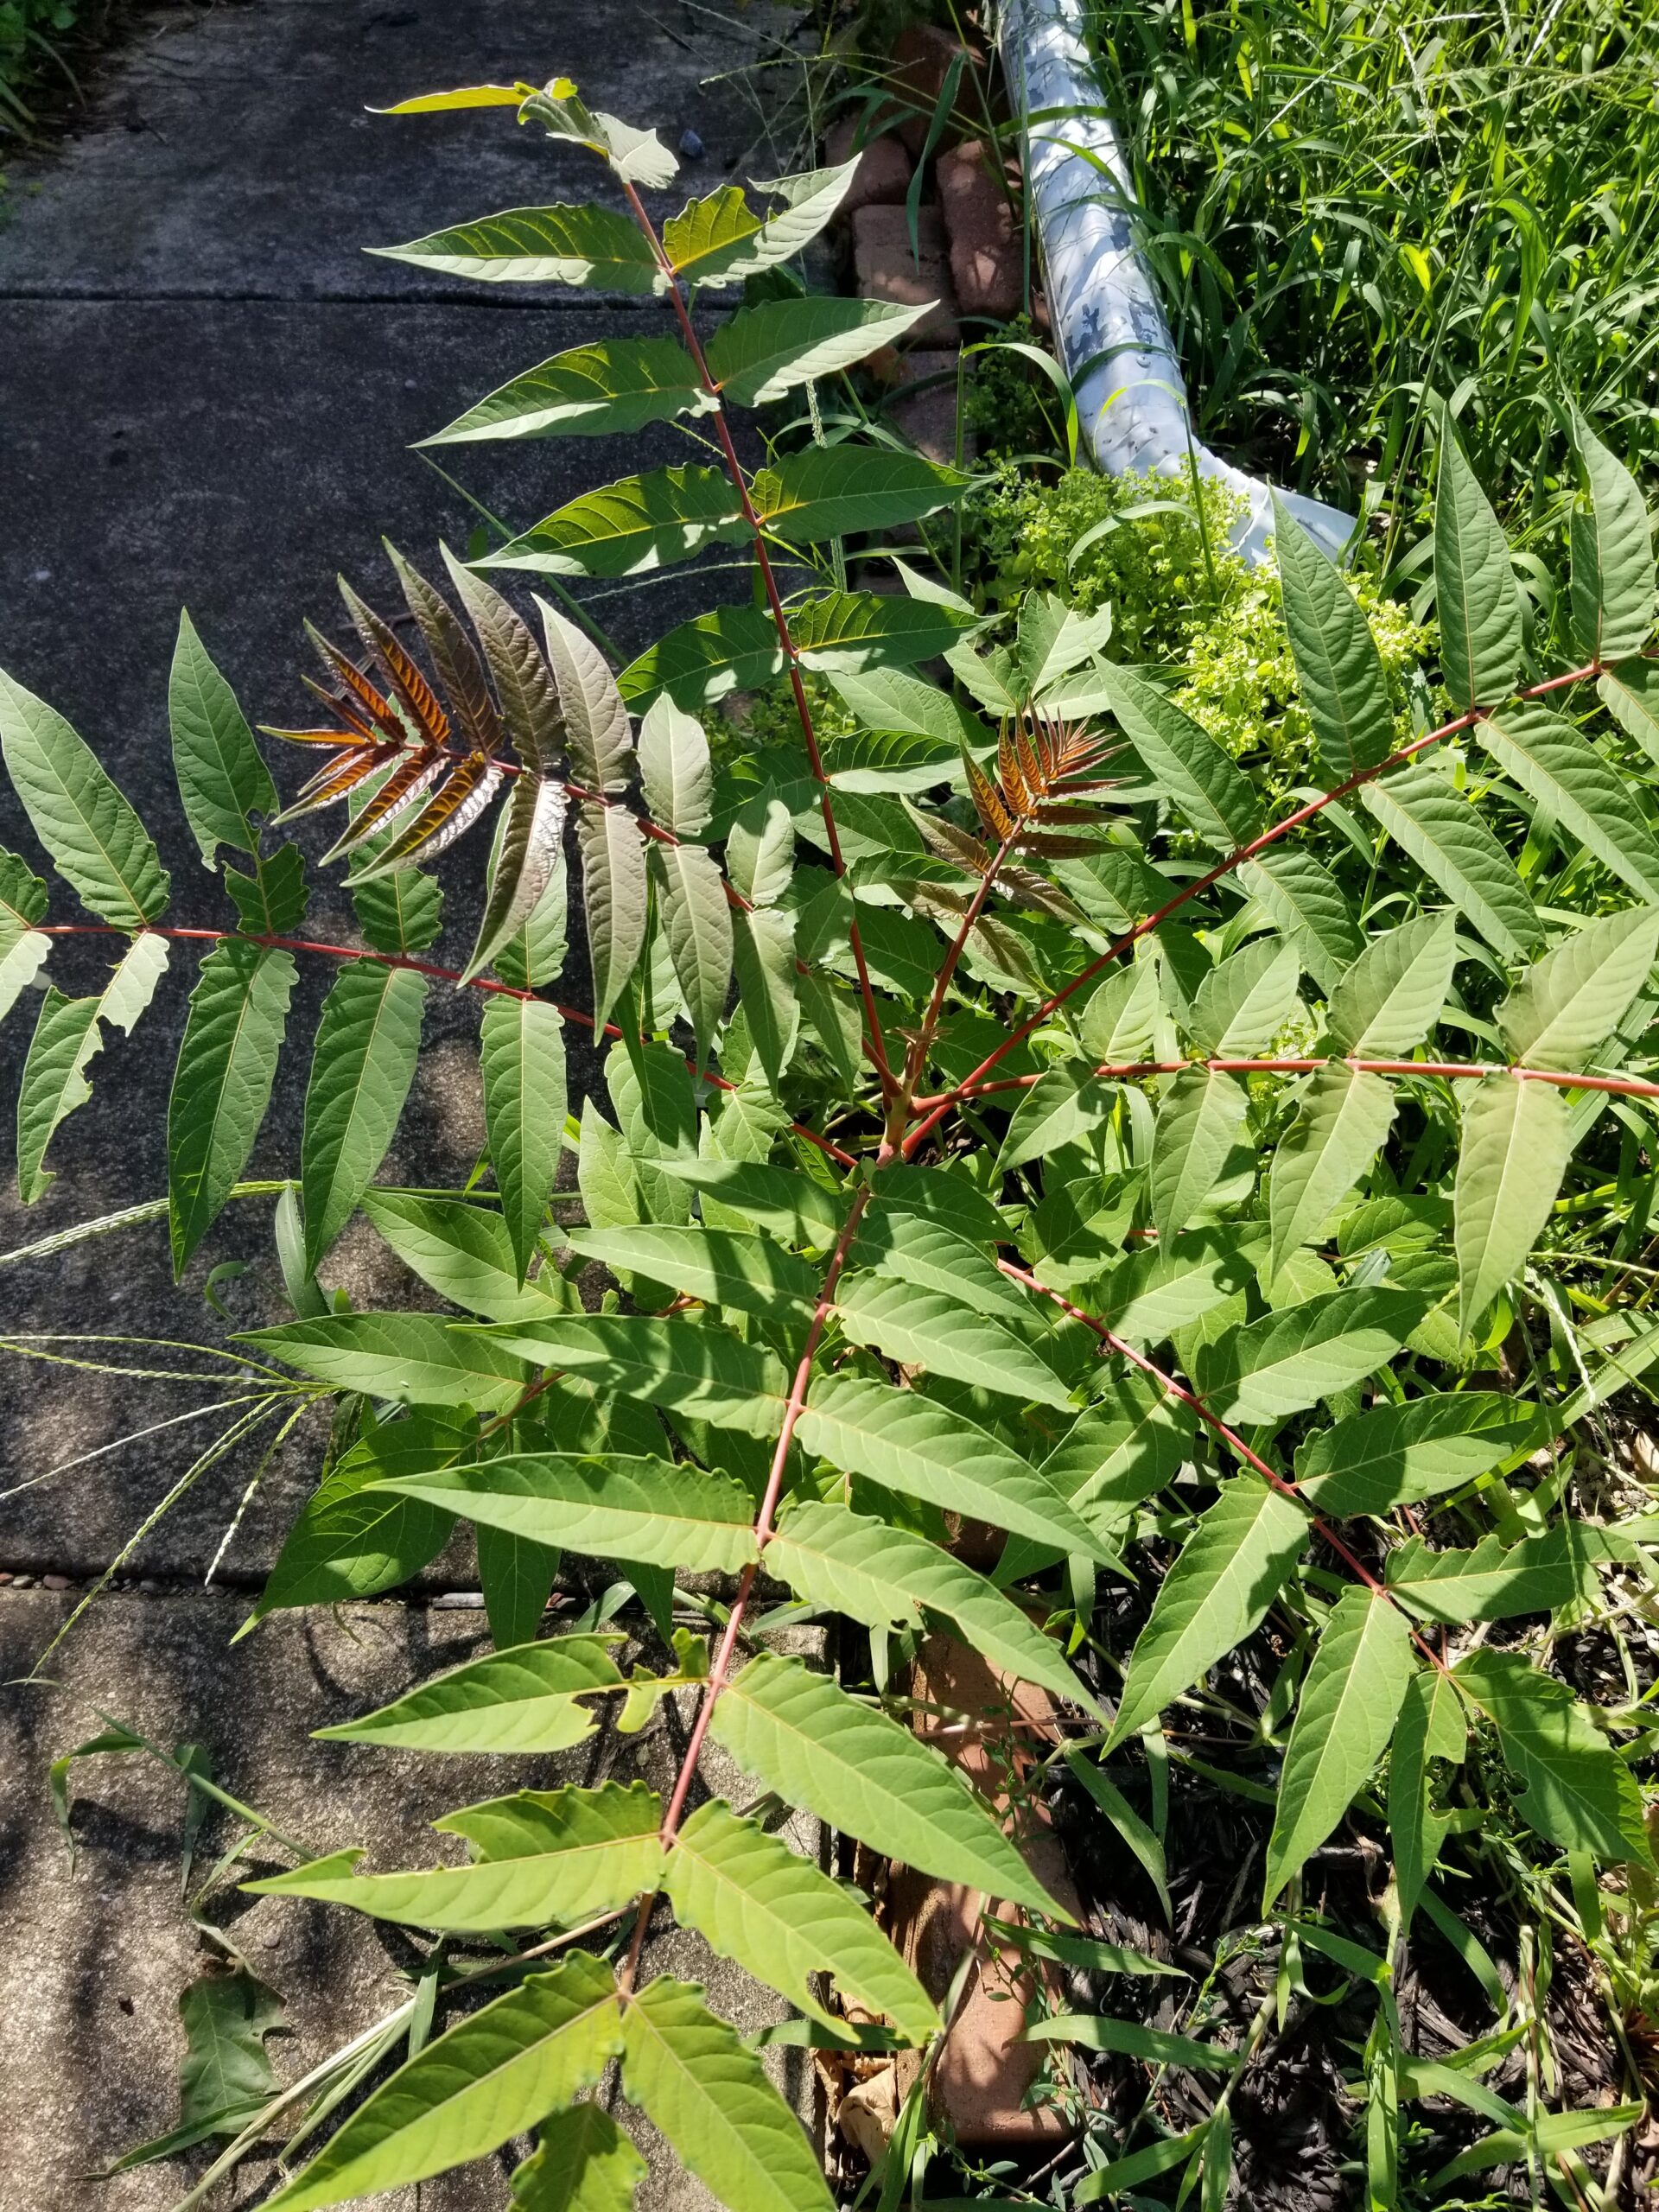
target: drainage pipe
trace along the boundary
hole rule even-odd
[[[1183,375],[1150,271],[1135,242],[1129,173],[1117,132],[1102,111],[1099,84],[1083,35],[1080,0],[1003,0],[1000,23],[1001,58],[1021,121],[1026,177],[1043,250],[1047,300],[1060,359],[1073,389],[1081,431],[1101,469],[1112,474],[1197,472],[1228,486],[1248,503],[1233,532],[1234,549],[1253,566],[1264,563],[1272,524],[1271,487],[1221,459],[1193,439]],[[1297,493],[1280,493],[1298,520],[1334,559],[1343,551],[1355,527],[1350,516]]]

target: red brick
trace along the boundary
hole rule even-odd
[[[964,50],[953,33],[936,24],[916,24],[899,33],[893,49],[893,79],[909,111],[899,131],[912,156],[919,160],[924,149],[932,112],[955,56]],[[971,58],[963,71],[974,65]]]
[[[913,306],[933,302],[933,309],[913,326],[908,336],[916,342],[952,342],[957,335],[956,305],[946,264],[944,235],[938,207],[925,207],[918,212],[916,254],[912,255],[906,210],[903,207],[865,206],[853,218],[857,291],[861,296]]]
[[[963,314],[1006,321],[1019,311],[1023,291],[1023,250],[1012,206],[980,141],[969,141],[939,158],[937,173],[941,209],[949,244],[950,267],[959,308]]]
[[[849,219],[862,207],[874,205],[902,205],[914,169],[911,154],[895,132],[888,130],[864,143],[852,182],[837,213]],[[864,118],[849,115],[832,127],[825,141],[825,165],[838,168],[853,156],[856,133]]]
[[[907,353],[899,361],[897,380],[902,386],[948,374],[949,380],[930,385],[928,388],[893,400],[887,409],[888,418],[925,457],[940,466],[954,466],[956,460],[957,354],[940,349],[920,349]],[[972,460],[973,440],[970,433],[964,435],[963,456],[964,462]]]

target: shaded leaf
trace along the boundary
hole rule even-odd
[[[335,978],[323,1007],[306,1096],[302,1146],[302,1173],[308,1267],[314,1270],[353,1214],[386,1154],[415,1074],[427,985],[423,976],[372,960],[348,963]]]
[[[168,1127],[169,1231],[175,1276],[180,1275],[244,1172],[269,1104],[296,971],[290,953],[231,938],[217,944],[203,963],[191,1001],[169,1100]]]
[[[137,814],[79,735],[53,709],[0,671],[0,754],[31,824],[57,868],[86,907],[116,928],[135,932],[158,918],[167,904],[169,878]]]

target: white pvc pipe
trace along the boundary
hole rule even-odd
[[[1198,472],[1227,485],[1249,504],[1233,534],[1234,549],[1254,565],[1265,562],[1272,524],[1270,488],[1197,443],[1191,435],[1185,386],[1160,301],[1133,237],[1129,175],[1117,133],[1101,111],[1101,91],[1082,33],[1079,0],[1004,0],[1000,25],[1001,59],[1025,133],[1025,175],[1042,245],[1047,300],[1061,361],[1072,385],[1082,431],[1101,469],[1112,474]],[[1334,559],[1353,533],[1351,518],[1293,491],[1280,495],[1300,523]]]

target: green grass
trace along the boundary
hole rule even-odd
[[[1577,404],[1632,465],[1652,468],[1659,454],[1659,119],[1653,105],[1659,25],[1651,10],[1584,0],[1452,9],[1421,0],[1194,8],[1193,0],[1094,0],[1090,20],[1112,111],[1126,126],[1146,245],[1160,281],[1203,437],[1351,511],[1364,499],[1383,509],[1391,557],[1418,537],[1428,396],[1449,397],[1481,478],[1524,546],[1556,537],[1573,484],[1565,418]]]

